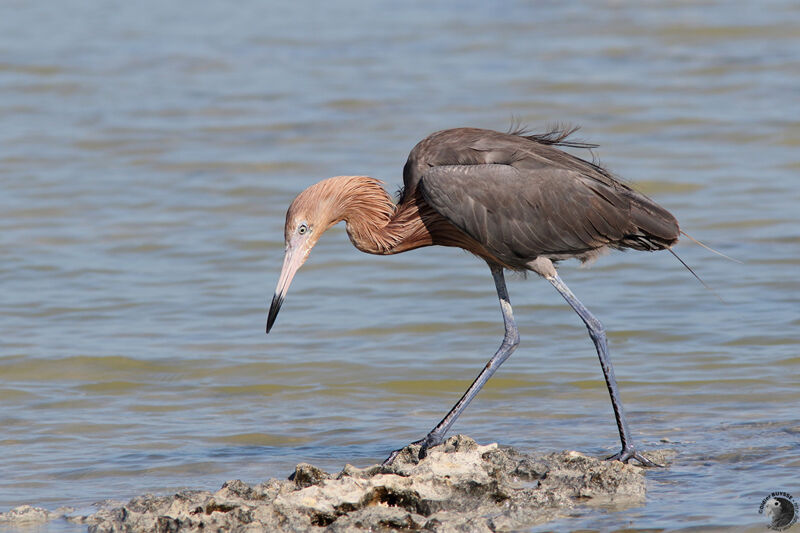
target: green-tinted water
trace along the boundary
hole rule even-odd
[[[335,470],[348,461],[364,465],[383,459],[388,451],[422,436],[453,404],[498,345],[503,327],[491,278],[485,265],[457,249],[424,249],[393,257],[369,257],[353,249],[341,227],[327,233],[299,273],[271,336],[263,336],[266,309],[281,265],[284,211],[295,194],[318,179],[341,174],[368,174],[399,187],[404,159],[417,140],[437,129],[468,125],[505,129],[513,116],[535,127],[564,120],[584,125],[580,137],[603,144],[594,155],[677,215],[686,231],[745,263],[730,263],[688,242],[676,250],[725,300],[704,289],[669,254],[615,253],[584,270],[568,262],[561,269],[563,279],[608,328],[613,359],[634,434],[644,447],[676,449],[673,467],[649,472],[648,504],[621,512],[583,511],[552,530],[759,526],[758,504],[772,490],[800,493],[800,397],[798,175],[800,168],[800,10],[791,2],[623,5],[619,3],[471,3],[454,6],[384,3],[104,3],[77,1],[57,3],[11,2],[0,17],[0,439],[0,511],[26,502],[52,508],[188,487],[215,488],[231,477],[252,482],[288,474],[302,460]],[[575,449],[600,456],[617,451],[617,434],[596,356],[582,324],[547,283],[533,277],[508,282],[523,343],[454,428],[477,439],[544,451]]]

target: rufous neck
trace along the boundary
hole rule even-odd
[[[375,254],[383,254],[388,253],[395,243],[391,236],[386,233],[387,226],[395,213],[396,206],[379,181],[372,178],[360,176],[345,176],[331,179],[342,180],[336,183],[337,195],[336,201],[337,207],[336,222],[342,220],[346,222],[348,236],[355,247],[364,252]]]

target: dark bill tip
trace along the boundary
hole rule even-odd
[[[266,327],[266,333],[269,333],[275,321],[279,311],[283,303],[284,299],[281,295],[275,294],[272,300],[268,315]]]

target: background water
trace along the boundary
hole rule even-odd
[[[745,263],[729,262],[687,242],[676,250],[725,300],[706,290],[668,253],[614,253],[587,270],[564,263],[561,276],[608,328],[613,359],[635,437],[647,449],[670,448],[679,453],[670,469],[648,471],[647,505],[617,512],[586,509],[546,530],[762,526],[758,503],[772,490],[800,493],[798,306],[800,251],[800,6],[795,2],[532,2],[439,4],[424,2],[76,2],[5,1],[0,11],[0,511],[25,503],[53,508],[189,487],[214,489],[232,477],[251,482],[288,475],[303,460],[335,471],[350,461],[361,467],[383,459],[388,451],[424,435],[455,401],[498,345],[503,327],[491,278],[484,264],[458,249],[424,249],[388,258],[356,252],[340,226],[326,234],[293,285],[272,335],[264,336],[265,316],[282,260],[284,211],[297,192],[328,175],[367,173],[397,188],[407,153],[420,138],[437,129],[469,125],[506,130],[513,116],[538,129],[560,120],[582,125],[581,138],[603,144],[595,153],[605,164],[676,214],[686,231]],[[508,283],[523,342],[453,430],[530,451],[578,450],[601,456],[617,450],[618,438],[594,350],[581,322],[547,283],[533,277]]]

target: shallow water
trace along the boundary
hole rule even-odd
[[[579,137],[603,144],[593,155],[676,214],[685,230],[745,264],[729,262],[685,241],[676,250],[720,296],[705,289],[669,254],[613,253],[587,269],[564,263],[560,275],[608,328],[614,364],[634,434],[643,448],[673,448],[678,454],[671,468],[649,471],[648,503],[626,511],[586,510],[542,530],[760,526],[759,503],[770,491],[785,490],[800,498],[799,344],[800,158],[800,10],[794,2],[625,5],[620,3],[512,3],[500,9],[479,3],[435,7],[424,3],[339,2],[334,5],[163,2],[105,3],[75,1],[59,3],[10,2],[0,18],[0,414],[0,512],[24,503],[56,508],[188,487],[214,489],[233,477],[252,482],[286,475],[303,460],[336,471],[347,461],[363,466],[383,459],[388,451],[424,435],[460,395],[500,342],[502,323],[488,268],[461,250],[431,248],[391,257],[366,256],[352,248],[341,226],[325,235],[297,277],[270,337],[263,336],[266,311],[282,260],[283,215],[294,194],[319,179],[338,174],[370,174],[397,188],[406,154],[420,138],[437,129],[467,125],[505,129],[513,117],[538,129],[559,120],[583,125]],[[548,284],[533,277],[508,281],[523,344],[453,428],[484,442],[496,441],[528,451],[574,449],[599,456],[617,451],[618,439],[596,355],[581,323]]]

